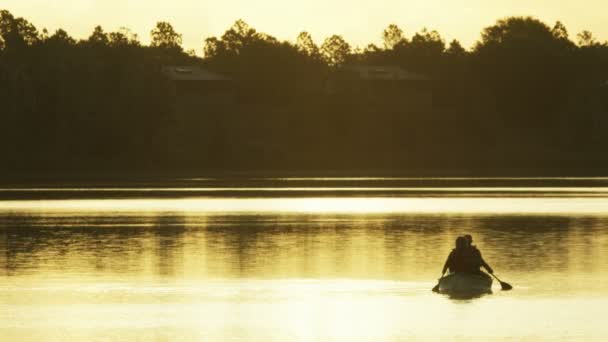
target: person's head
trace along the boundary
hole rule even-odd
[[[467,247],[467,241],[464,237],[460,236],[456,239],[455,243],[456,249],[463,249]]]
[[[464,237],[466,241],[468,246],[472,245],[473,240],[471,235],[470,234],[466,234],[465,236],[464,234]]]

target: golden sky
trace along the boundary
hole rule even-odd
[[[179,33],[183,34],[184,48],[195,49],[200,56],[204,38],[215,35],[220,35],[237,19],[241,18],[259,31],[265,32],[281,39],[294,40],[298,33],[304,30],[310,32],[318,43],[332,34],[340,34],[353,45],[363,47],[369,43],[380,44],[381,31],[392,22],[403,28],[408,36],[424,27],[438,30],[446,40],[458,39],[467,47],[476,41],[482,28],[492,24],[496,19],[513,15],[532,15],[551,25],[558,19],[567,26],[572,38],[583,29],[588,29],[602,41],[608,39],[608,22],[605,17],[608,12],[608,1],[604,0],[372,0],[312,0],[300,1],[278,0],[46,0],[2,0],[0,8],[7,9],[16,16],[25,17],[39,29],[46,28],[52,31],[58,28],[63,28],[76,38],[86,38],[96,25],[101,25],[107,31],[117,30],[121,26],[128,27],[139,35],[142,42],[147,43],[149,39],[149,32],[157,21],[169,21]]]

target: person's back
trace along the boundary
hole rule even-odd
[[[450,253],[444,265],[442,273],[443,275],[449,269],[450,273],[456,273],[467,272],[471,266],[469,266],[470,260],[470,253],[468,250],[464,237],[458,237],[456,240],[456,247]]]
[[[466,268],[466,272],[473,273],[483,273],[479,268],[484,267],[489,273],[493,273],[492,269],[483,259],[481,253],[477,247],[472,244],[472,236],[467,234],[464,237],[467,243],[468,257],[465,268]]]
[[[463,254],[463,272],[472,273],[478,273],[481,266],[482,266],[482,262],[481,255],[478,249],[474,246],[468,246],[465,250]]]
[[[464,272],[469,272],[471,268],[471,253],[465,248],[461,249],[454,249],[452,252],[453,263],[450,266],[450,272],[455,272],[459,273]]]

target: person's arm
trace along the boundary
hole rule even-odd
[[[445,262],[442,271],[441,275],[443,278],[443,276],[446,272],[449,267],[452,263],[451,261],[452,259],[453,252],[451,252]]]
[[[479,257],[481,261],[481,266],[485,268],[488,272],[488,273],[493,274],[493,270],[490,266],[490,265],[486,263],[484,259],[482,257],[480,251],[479,253]]]

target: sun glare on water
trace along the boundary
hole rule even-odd
[[[18,200],[0,201],[0,212],[55,212],[60,213],[71,212],[88,213],[111,212],[117,213],[174,212],[205,214],[248,213],[310,213],[365,214],[388,213],[444,213],[453,214],[457,213],[520,214],[542,213],[549,214],[574,214],[579,213],[608,214],[608,201],[603,198],[536,198],[532,197],[506,198],[493,198],[461,197],[457,198],[443,197],[404,197],[388,198],[384,197],[334,198],[323,197],[321,198],[189,198],[167,199],[80,199],[36,201],[32,200]]]

